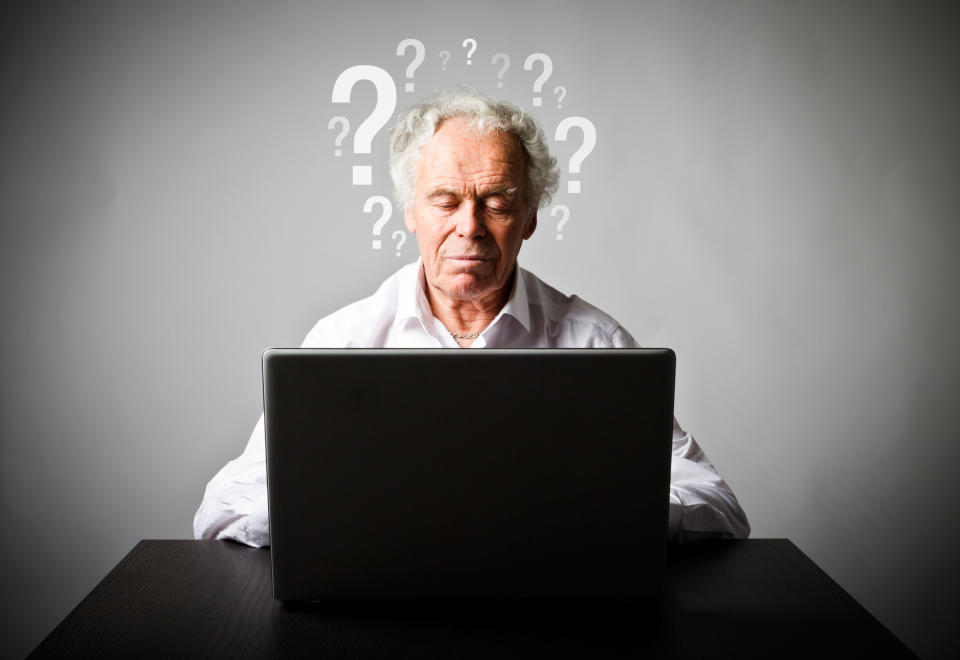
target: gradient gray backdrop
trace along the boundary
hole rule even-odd
[[[529,108],[534,74],[521,69],[526,54],[542,50],[554,58],[544,109],[533,111],[550,133],[566,114],[586,115],[598,126],[598,147],[583,164],[583,195],[557,195],[572,211],[561,242],[554,239],[556,219],[541,211],[539,230],[521,254],[521,263],[567,293],[576,293],[616,316],[644,344],[678,351],[677,417],[694,433],[743,502],[757,537],[788,537],[915,650],[929,659],[960,654],[955,479],[958,469],[958,205],[960,92],[955,16],[933,5],[908,2],[706,2],[564,3],[475,2],[470,5],[326,6],[319,3],[33,2],[3,13],[0,180],[2,296],[2,656],[26,654],[141,538],[185,538],[207,479],[242,448],[260,411],[260,352],[267,346],[298,345],[316,319],[374,290],[388,274],[416,257],[412,239],[399,257],[369,248],[374,217],[360,212],[367,194],[388,194],[384,132],[375,145],[373,190],[350,186],[351,153],[334,159],[331,115],[362,119],[372,108],[372,87],[358,84],[350,107],[334,107],[329,98],[336,75],[352,64],[379,64],[399,82],[399,103],[463,79],[497,94],[493,52],[512,56],[503,94]],[[428,49],[412,96],[401,88],[408,58],[394,55],[400,39],[421,39]],[[469,36],[480,45],[468,71],[461,42]],[[564,171],[577,143],[555,146]],[[550,100],[556,84],[568,88],[562,111]],[[385,242],[402,225],[396,216],[385,226]],[[446,73],[439,69],[442,49],[452,52]]]

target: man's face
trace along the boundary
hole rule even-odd
[[[443,121],[428,143],[422,147],[413,202],[405,210],[405,225],[416,235],[428,285],[455,300],[476,300],[497,296],[509,283],[522,242],[533,234],[537,222],[536,211],[527,204],[526,155],[516,136],[500,131],[494,131],[481,136],[460,117]]]

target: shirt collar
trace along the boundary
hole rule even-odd
[[[527,287],[527,279],[525,276],[525,271],[516,264],[515,271],[515,275],[512,290],[507,302],[498,316],[509,315],[518,321],[528,333],[530,330],[530,314]]]
[[[432,313],[425,292],[426,284],[422,261],[419,257],[412,272],[414,277],[406,281],[400,282],[398,294],[398,302],[394,328],[409,319],[418,319],[425,329],[432,326]]]
[[[426,281],[421,257],[417,259],[413,281],[402,283],[399,290],[397,310],[394,327],[411,318],[419,320],[425,329],[433,326],[433,315],[426,294]],[[502,315],[510,315],[520,323],[526,331],[530,332],[530,312],[525,271],[517,265],[511,292],[505,305],[491,324],[492,327]]]

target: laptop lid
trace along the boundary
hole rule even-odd
[[[676,356],[668,349],[545,350],[269,349],[262,355],[268,489],[274,595],[280,600],[430,598],[588,597],[639,597],[661,593],[664,577]]]

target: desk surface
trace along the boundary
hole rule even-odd
[[[275,601],[271,594],[269,551],[218,541],[141,541],[37,648],[30,657],[155,657],[494,658],[511,657],[592,658],[605,657],[704,658],[916,657],[899,641],[788,540],[712,541],[670,548],[666,597],[656,603],[591,601],[579,602],[316,603],[292,606]]]

